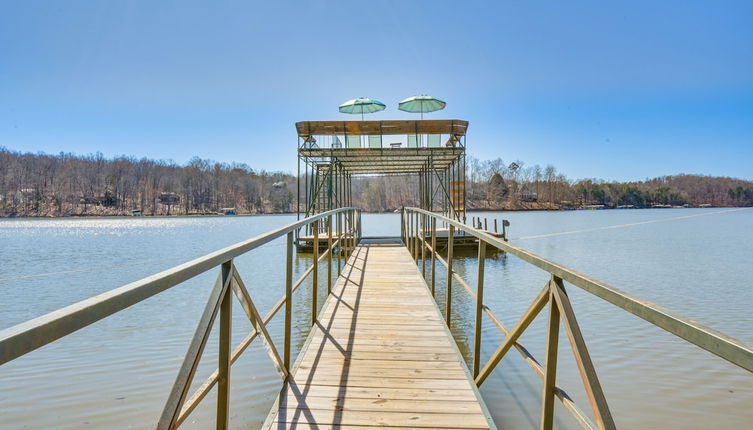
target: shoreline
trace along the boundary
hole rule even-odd
[[[42,215],[36,216],[32,215],[18,216],[0,216],[0,220],[51,220],[68,219],[72,220],[93,219],[139,219],[174,218],[220,218],[295,215],[298,213],[294,212],[283,212],[281,213],[264,213],[225,215],[215,214],[190,214],[168,215],[143,215],[139,216],[119,215],[76,215],[46,216]],[[661,209],[694,209],[745,208],[751,206],[706,206],[702,207],[694,206],[677,206],[673,207],[633,207],[629,208],[613,207],[587,208],[564,208],[550,209],[542,208],[510,209],[486,209],[488,208],[468,210],[467,213],[510,212],[562,212],[567,211],[622,210]],[[364,214],[395,214],[400,212],[388,211],[372,212],[370,211],[363,211]]]

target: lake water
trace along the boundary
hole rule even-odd
[[[510,242],[753,344],[753,210],[663,209],[655,210],[488,213],[475,215],[511,220]],[[154,428],[217,272],[211,271],[25,356],[0,367],[0,429]],[[33,220],[0,220],[0,330],[291,222],[294,215],[242,217]],[[568,291],[617,425],[628,429],[663,428],[753,429],[753,375],[570,285]],[[513,349],[480,390],[499,428],[538,428],[542,382]],[[261,344],[257,340],[232,367],[232,428],[257,428],[264,419],[281,384]],[[485,302],[510,328],[546,283],[547,274],[509,255],[496,255],[486,262]],[[280,239],[236,259],[236,264],[262,314],[266,313],[284,292],[284,243]],[[453,333],[467,360],[472,342],[474,302],[457,286],[454,291]],[[585,411],[589,408],[567,340],[562,336],[557,381]],[[308,281],[295,295],[294,352],[300,347],[308,333],[310,285]],[[398,235],[398,214],[364,214],[364,236]],[[542,313],[520,340],[539,361],[543,361],[546,314]],[[185,423],[183,428],[205,428],[213,425],[214,397],[210,394]],[[216,333],[207,347],[193,386],[198,386],[216,367]],[[476,259],[471,253],[457,257],[455,268],[470,285],[475,285]],[[483,331],[484,361],[504,338],[486,318]],[[251,329],[236,306],[233,334],[235,343]],[[556,428],[580,428],[558,402]],[[282,312],[268,326],[277,344],[282,345]],[[296,256],[295,271],[300,275],[310,263],[310,256]],[[438,269],[438,285],[443,285],[444,274]],[[437,289],[440,303],[444,302],[441,288]]]

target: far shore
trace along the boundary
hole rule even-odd
[[[261,213],[228,215],[220,214],[184,214],[168,215],[164,214],[156,215],[142,215],[138,216],[126,215],[88,215],[84,214],[68,215],[32,215],[12,216],[6,215],[0,216],[0,220],[17,220],[72,219],[133,219],[142,218],[146,219],[163,218],[208,218],[241,217],[270,216],[295,215],[297,212],[277,212],[273,213]],[[539,212],[585,211],[592,210],[626,210],[649,209],[702,209],[725,208],[738,208],[738,206],[676,206],[646,207],[612,207],[606,206],[601,207],[558,208],[494,209],[483,208],[468,210],[467,213],[476,213]],[[363,213],[372,214],[385,214],[400,213],[393,211],[363,211]]]

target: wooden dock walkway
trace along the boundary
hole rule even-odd
[[[289,429],[328,429],[341,428],[352,430],[363,428],[386,427],[393,429],[436,429],[459,428],[488,429],[494,426],[464,362],[429,291],[408,251],[399,240],[365,240],[357,247],[333,289],[301,352],[288,380],[267,420],[265,428]]]

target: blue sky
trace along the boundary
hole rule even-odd
[[[370,116],[370,120],[412,117],[396,109],[398,100],[422,92],[447,100],[447,108],[428,117],[469,119],[468,149],[472,156],[555,166],[572,179],[591,177],[626,181],[683,172],[753,178],[753,2],[713,1],[564,1],[434,2],[388,1],[354,2],[244,2],[143,1],[17,1],[0,3],[0,145],[12,150],[87,153],[170,159],[182,164],[194,156],[229,162],[244,162],[258,169],[295,171],[295,120],[345,118],[336,107],[347,99],[366,95],[385,102],[389,109]]]

